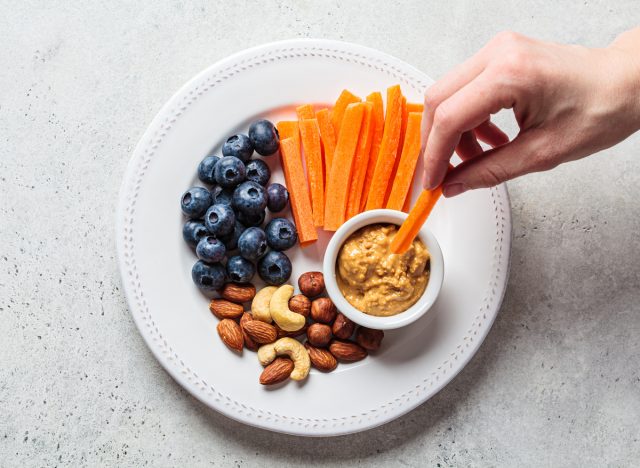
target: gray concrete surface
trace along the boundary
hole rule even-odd
[[[419,1],[313,2],[309,1],[227,2],[136,2],[4,1],[0,1],[0,442],[0,466],[292,466],[296,465],[421,466],[637,466],[640,461],[640,156],[640,135],[591,159],[510,183],[514,221],[512,272],[504,306],[490,335],[468,367],[442,392],[409,415],[380,428],[353,436],[312,440],[274,434],[240,425],[212,412],[189,396],[160,368],[138,334],[125,304],[116,267],[113,220],[118,190],[128,158],[141,133],[167,98],[186,80],[216,60],[251,45],[290,37],[325,37],[363,43],[401,57],[437,78],[501,30],[512,29],[544,39],[603,46],[619,32],[640,23],[638,1],[427,2]]]

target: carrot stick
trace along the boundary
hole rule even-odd
[[[387,109],[385,118],[383,138],[381,144],[368,195],[366,209],[370,210],[384,207],[384,201],[396,157],[401,127],[402,96],[399,84],[391,87],[387,91]]]
[[[373,106],[372,117],[374,125],[372,142],[369,157],[367,164],[366,174],[361,199],[359,211],[364,212],[377,160],[381,142],[383,137],[384,125],[384,112],[382,96],[380,92],[374,92],[367,96],[367,101],[372,102]]]
[[[336,139],[334,129],[330,117],[329,110],[325,108],[320,110],[316,113],[323,149],[323,155],[325,179],[325,189],[327,186],[336,145]]]
[[[418,234],[422,226],[427,219],[441,195],[442,195],[442,184],[431,191],[427,190],[423,190],[420,194],[416,203],[409,213],[390,245],[390,250],[392,253],[399,254],[405,253],[410,247],[413,241]],[[453,165],[449,164],[448,171],[453,170]]]
[[[359,102],[362,100],[357,96],[356,96],[346,89],[342,91],[335,104],[331,114],[332,125],[333,125],[336,137],[337,139],[339,136],[340,130],[343,117],[347,106],[353,103]]]
[[[297,142],[299,147],[300,139],[299,130],[299,126],[297,121],[279,121],[276,126],[281,140],[288,138],[293,138]]]
[[[393,182],[388,201],[386,205],[387,209],[402,210],[404,204],[411,185],[421,148],[421,127],[422,113],[410,113],[407,121],[406,134],[396,173]]]
[[[407,124],[408,114],[406,105],[407,101],[405,96],[402,96],[402,115],[400,136],[396,156],[390,178],[389,177],[390,182],[387,187],[384,203],[387,204],[392,188],[394,182],[400,161],[401,155],[403,149],[406,130]]]
[[[300,131],[304,153],[304,157],[306,164],[313,215],[314,224],[318,227],[322,227],[324,223],[324,175],[322,167],[322,157],[320,136],[316,118],[299,120]],[[312,110],[310,115],[314,115]]]
[[[362,196],[362,190],[366,173],[366,167],[370,152],[374,126],[372,116],[373,104],[369,102],[362,103],[365,107],[354,160],[345,218],[347,220],[354,216],[360,212],[360,200]]]
[[[424,190],[421,193],[416,203],[409,213],[408,216],[393,239],[390,245],[390,250],[392,253],[399,254],[405,253],[410,247],[421,228],[431,212],[436,203],[442,194],[442,186],[439,186],[432,191]]]
[[[317,233],[313,223],[312,211],[307,182],[305,178],[300,149],[300,139],[297,122],[284,121],[277,124],[278,131],[281,137],[280,144],[281,162],[285,176],[286,183],[290,196],[290,203],[301,247],[305,247],[317,240]]]
[[[311,119],[315,118],[315,114],[314,110],[313,105],[309,104],[305,104],[300,106],[296,108],[296,111],[298,118],[299,121],[303,119]]]
[[[424,105],[421,103],[411,103],[407,102],[406,107],[407,105],[407,111],[408,113],[415,112],[423,113],[424,109]]]
[[[415,171],[412,179],[411,184],[403,205],[402,211],[406,213],[409,213],[411,201],[413,190],[415,178]]]
[[[365,106],[361,103],[355,103],[347,106],[345,111],[340,134],[338,138],[334,159],[326,193],[325,212],[325,230],[336,231],[345,220],[346,207],[352,168]]]

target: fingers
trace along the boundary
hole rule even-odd
[[[495,148],[496,147],[501,146],[509,142],[509,136],[489,120],[487,120],[473,130],[474,133],[477,138]]]
[[[488,73],[483,72],[477,77],[439,105],[435,110],[433,121],[425,149],[425,189],[435,189],[443,180],[447,170],[449,160],[463,133],[481,125],[493,114],[504,108],[512,107],[513,99],[507,88],[499,85],[497,80]]]
[[[459,142],[455,150],[456,152],[463,161],[470,159],[483,153],[483,150],[481,146],[478,142],[475,135],[473,131],[467,131],[462,134]]]
[[[425,107],[422,122],[422,135],[428,136],[422,140],[425,145],[432,126],[436,110],[440,104],[475,78],[484,70],[487,62],[487,51],[485,47],[469,59],[457,66],[430,87],[425,93]]]
[[[523,133],[510,143],[488,151],[472,159],[462,163],[448,173],[443,183],[443,194],[447,197],[455,196],[471,189],[491,187],[524,174],[545,169],[539,157],[539,153],[536,148],[539,142],[532,133]]]

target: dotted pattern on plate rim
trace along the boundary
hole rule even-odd
[[[463,340],[443,363],[419,384],[391,401],[380,406],[357,414],[335,418],[306,418],[286,416],[246,405],[217,390],[189,368],[164,338],[153,318],[142,290],[133,250],[133,230],[136,205],[143,178],[157,149],[176,121],[198,97],[230,78],[244,71],[280,60],[313,57],[319,57],[356,63],[383,72],[420,93],[426,88],[428,82],[410,79],[401,69],[380,59],[334,48],[295,46],[275,49],[240,61],[207,77],[187,93],[159,126],[146,145],[137,162],[135,182],[126,188],[129,202],[125,209],[123,247],[124,261],[129,282],[133,289],[132,313],[138,315],[147,330],[148,335],[170,364],[174,366],[200,394],[201,398],[210,400],[233,410],[239,415],[255,418],[256,423],[263,421],[277,422],[286,426],[310,428],[335,428],[361,423],[365,420],[374,420],[396,408],[406,406],[406,412],[423,401],[417,401],[419,396],[441,382],[453,377],[450,372],[455,362],[463,358],[476,340],[481,339],[478,335],[488,318],[487,312],[503,298],[497,296],[498,282],[504,272],[501,268],[505,236],[511,233],[505,231],[506,216],[503,198],[496,187],[489,189],[495,217],[495,236],[493,269],[494,275],[489,282],[487,292],[481,306]]]

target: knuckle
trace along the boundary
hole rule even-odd
[[[484,187],[489,187],[497,185],[501,183],[510,179],[509,173],[501,164],[494,162],[490,163],[492,164],[487,164],[483,172],[482,177],[482,183]]]
[[[434,115],[434,120],[433,125],[435,129],[440,130],[452,130],[453,120],[454,115],[446,104],[442,104],[436,108]]]
[[[521,42],[524,37],[520,34],[509,30],[499,32],[492,41],[496,45],[501,45],[499,46],[515,44]]]
[[[431,110],[436,109],[442,101],[442,100],[436,87],[432,85],[432,87],[425,91],[424,103],[426,109]]]

